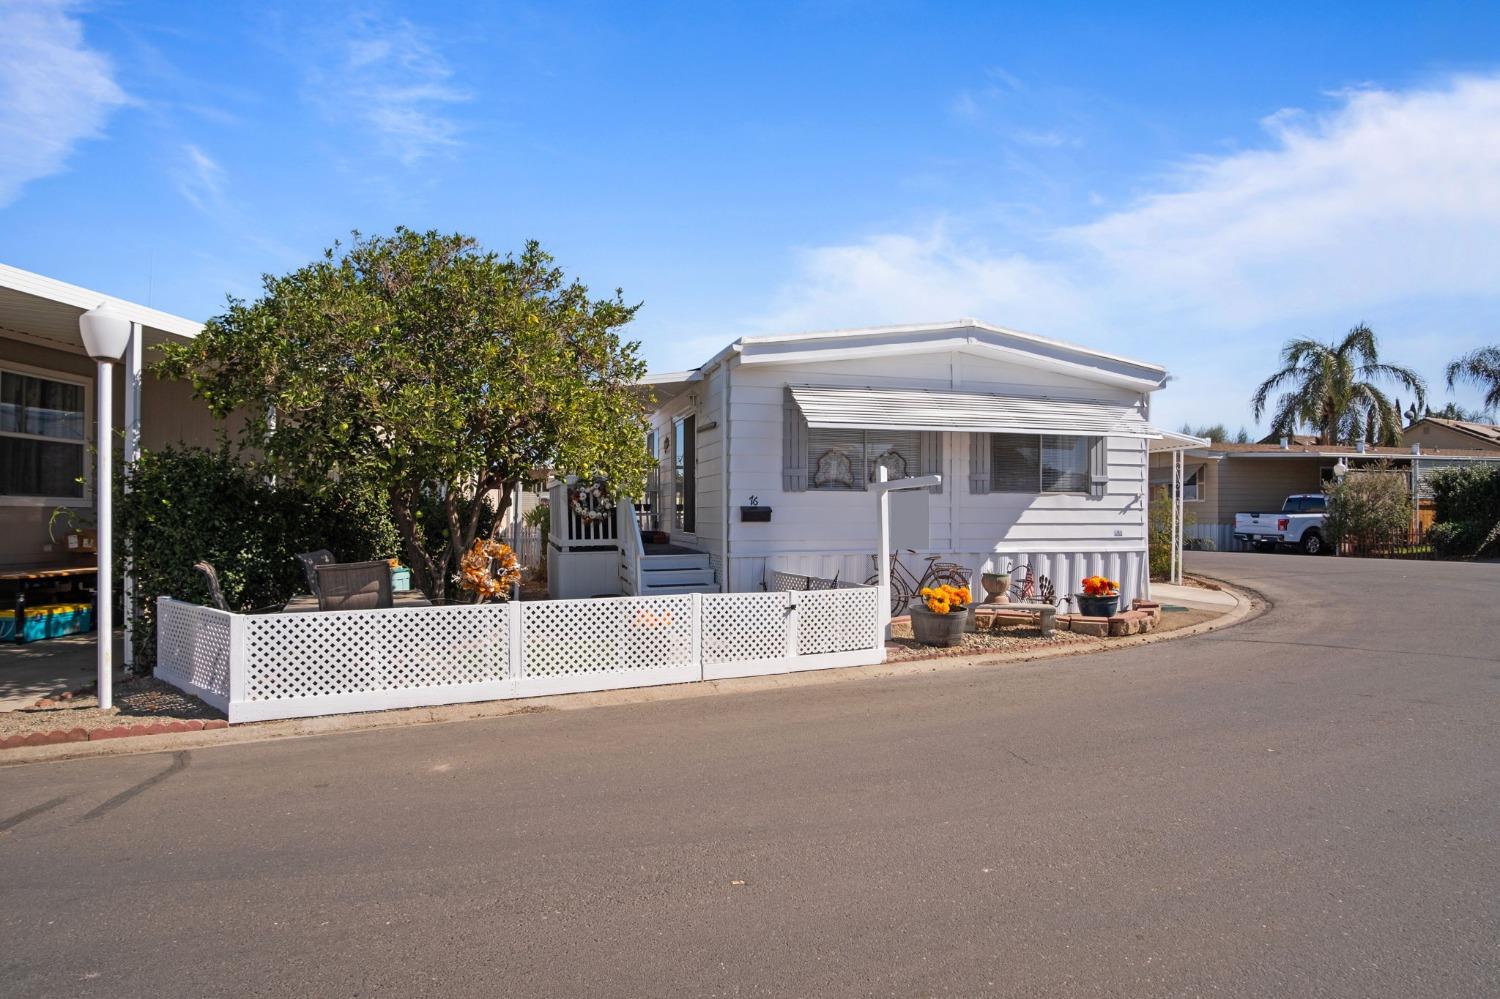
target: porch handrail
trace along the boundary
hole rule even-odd
[[[620,554],[620,579],[623,596],[640,595],[643,586],[642,573],[644,550],[639,520],[632,501],[625,497],[618,497],[616,501],[617,532]]]
[[[550,537],[557,546],[564,547],[579,545],[613,547],[617,541],[617,518],[609,516],[586,518],[575,512],[570,501],[571,488],[578,482],[577,476],[569,476],[565,479],[555,480],[549,488],[549,504],[551,511]],[[579,504],[591,513],[602,514],[606,512],[603,504],[590,499]]]

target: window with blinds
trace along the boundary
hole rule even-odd
[[[996,433],[990,435],[991,491],[1018,493],[1089,492],[1091,487],[1090,455],[1099,438],[1070,436]]]
[[[879,467],[885,467],[891,480],[911,477],[921,474],[921,433],[914,431],[809,428],[807,432],[808,450],[808,489],[865,491],[869,482],[876,481]]]
[[[85,385],[7,370],[0,373],[0,495],[66,499],[82,499],[85,451]]]

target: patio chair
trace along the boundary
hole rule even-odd
[[[332,552],[327,548],[303,553],[298,553],[295,557],[302,567],[305,575],[309,593],[315,596],[319,595],[319,586],[315,569],[318,565],[331,564],[335,562],[335,558]]]
[[[222,593],[217,573],[213,565],[205,561],[200,561],[194,564],[193,569],[202,574],[205,578],[213,606],[222,611],[228,612],[230,610]]]
[[[224,597],[215,566],[210,563],[201,560],[194,564],[193,568],[204,576],[207,585],[212,606],[226,612],[233,612]],[[242,613],[255,614],[273,613],[282,610],[284,603],[274,603],[253,608]]]
[[[316,565],[317,585],[316,590],[320,611],[389,608],[393,606],[393,593],[391,583],[389,562],[384,560],[353,563],[333,563]]]

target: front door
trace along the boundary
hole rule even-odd
[[[674,421],[674,445],[673,449],[674,473],[674,530],[686,533],[694,533],[695,526],[695,416],[688,416]]]

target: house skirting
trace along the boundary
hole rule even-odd
[[[1059,597],[1077,592],[1082,579],[1092,575],[1103,575],[1120,582],[1123,606],[1135,599],[1149,599],[1146,552],[1142,550],[1076,551],[1061,552],[1000,550],[985,552],[941,553],[943,560],[957,562],[967,567],[973,575],[972,585],[977,587],[979,573],[1029,566],[1033,572],[1051,579]],[[727,588],[733,592],[762,590],[770,571],[862,582],[876,571],[869,553],[843,552],[804,552],[751,557],[730,556]],[[915,556],[902,553],[901,562],[919,579],[926,567],[925,552]]]

